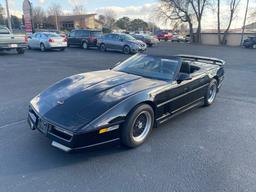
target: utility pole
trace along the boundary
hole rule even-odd
[[[242,33],[241,39],[240,46],[242,46],[244,37],[244,33],[246,24],[247,16],[249,4],[249,0],[247,0],[247,2],[245,14],[244,20],[243,24]]]
[[[9,7],[8,0],[6,0],[6,9],[7,13],[8,25],[10,31],[13,32],[12,28],[10,15],[9,11]]]

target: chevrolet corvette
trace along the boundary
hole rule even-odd
[[[64,79],[56,83],[43,91],[31,100],[29,107],[28,118],[28,122],[32,130],[38,130],[52,141],[51,145],[67,152],[73,150],[91,147],[117,141],[128,147],[133,148],[138,146],[145,142],[153,128],[175,116],[195,107],[202,106],[210,106],[215,100],[216,96],[219,91],[224,79],[224,61],[220,59],[189,55],[166,56],[152,55],[148,55],[140,53],[132,56],[126,60],[117,64],[114,68],[107,70],[84,73],[71,76]]]

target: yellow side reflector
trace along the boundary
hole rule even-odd
[[[99,134],[102,134],[107,132],[108,130],[108,128],[104,128],[99,130]]]

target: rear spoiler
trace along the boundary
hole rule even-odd
[[[185,59],[191,61],[196,61],[205,63],[217,65],[221,66],[225,65],[225,61],[217,58],[205,57],[201,56],[189,55],[176,55],[179,57],[183,59]]]

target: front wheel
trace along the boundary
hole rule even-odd
[[[130,148],[133,148],[137,147],[143,143],[151,133],[154,123],[154,113],[153,108],[146,104],[143,104],[134,109],[128,117],[128,118],[122,127],[121,132],[121,140],[122,144]]]
[[[125,54],[130,54],[131,50],[130,47],[126,45],[125,47],[124,45],[123,52]]]
[[[212,104],[214,101],[216,97],[217,93],[217,84],[218,84],[216,80],[214,78],[210,83],[207,89],[207,91],[204,98],[204,106],[208,106]]]

